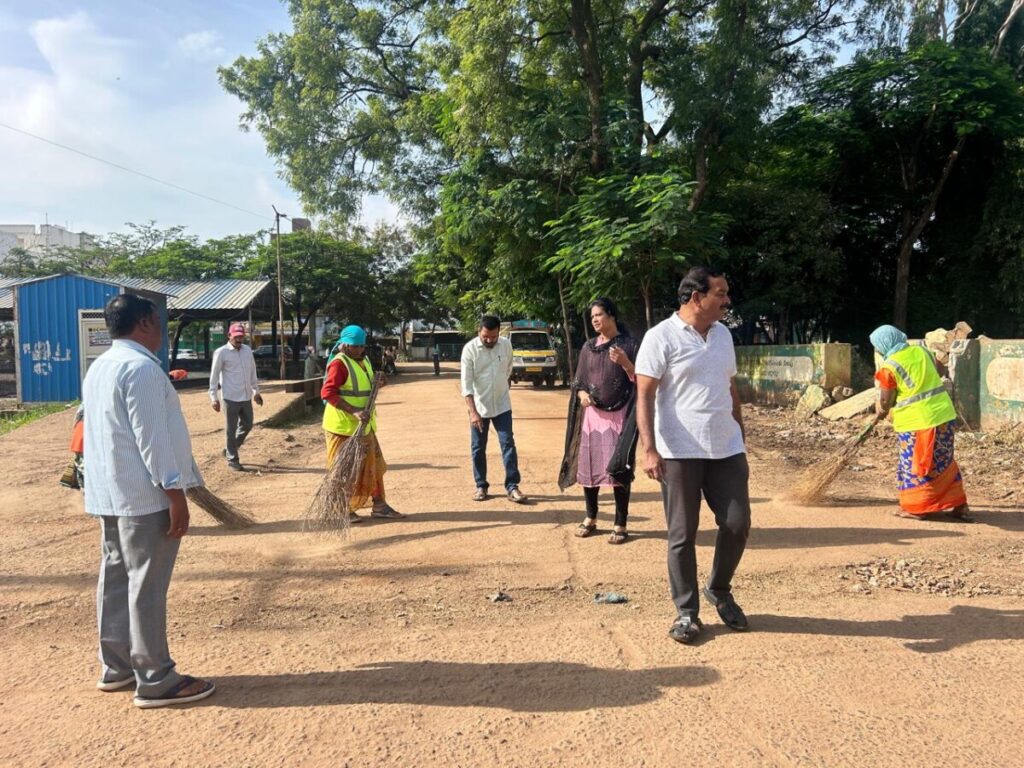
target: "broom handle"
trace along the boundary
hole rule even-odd
[[[375,376],[369,399],[365,411],[369,415],[365,420],[361,420],[353,437],[362,438],[366,425],[372,416],[375,402],[383,377],[379,372]]]
[[[865,441],[882,418],[882,414],[876,413],[870,420],[866,422],[854,443],[854,445],[860,445]]]

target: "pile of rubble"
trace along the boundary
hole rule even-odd
[[[839,580],[855,582],[848,589],[853,593],[869,594],[879,588],[952,597],[976,597],[990,595],[1024,595],[1024,579],[1019,568],[1008,568],[1001,578],[988,577],[976,570],[965,557],[958,561],[895,557],[881,557],[867,562],[849,565],[839,576]],[[1012,547],[1004,553],[995,555],[997,559],[1015,561],[1019,565],[1024,565],[1024,548]],[[1013,578],[1015,569],[1017,578]]]

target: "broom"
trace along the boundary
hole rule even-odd
[[[346,537],[349,533],[351,512],[350,498],[358,480],[369,449],[369,439],[364,435],[369,418],[360,421],[355,432],[339,449],[330,468],[315,492],[306,513],[305,520],[305,530],[325,531],[340,529]],[[372,415],[382,377],[377,373],[365,411]]]
[[[833,455],[808,468],[797,482],[788,497],[802,504],[810,504],[821,500],[824,496],[825,491],[847,465],[858,449],[865,441],[883,416],[877,413],[873,418],[867,421],[859,433],[851,439]]]
[[[249,527],[255,523],[254,519],[231,504],[218,497],[204,486],[195,486],[187,489],[186,494],[187,499],[205,511],[219,523],[229,529],[237,530]]]

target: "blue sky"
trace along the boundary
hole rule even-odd
[[[84,2],[62,0],[0,0],[0,122],[218,199],[259,215],[235,210],[141,178],[0,127],[0,223],[55,223],[99,234],[125,230],[125,223],[155,220],[159,226],[183,225],[202,239],[252,231],[273,225],[272,205],[293,216],[302,212],[293,192],[281,181],[258,133],[244,133],[237,127],[241,104],[218,87],[216,67],[253,52],[258,38],[291,28],[284,4],[278,0],[119,0]],[[363,221],[394,220],[397,211],[385,201],[373,197],[364,203]]]

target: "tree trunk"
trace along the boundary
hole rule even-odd
[[[558,276],[557,283],[562,316],[563,324],[563,329],[566,345],[568,372],[568,382],[574,379],[575,370],[574,351],[571,336],[567,310],[564,294],[563,285],[561,276]]]
[[[184,328],[191,322],[187,319],[183,319],[178,322],[178,326],[175,331],[172,347],[171,361],[170,362],[172,367],[177,363],[177,359],[179,348],[180,339]]]
[[[644,305],[645,317],[645,321],[646,325],[645,330],[649,330],[653,325],[653,309],[652,304],[650,284],[644,281],[641,286],[641,292]]]
[[[580,52],[582,72],[587,88],[591,131],[590,138],[591,151],[590,162],[590,171],[596,175],[603,171],[607,166],[607,150],[603,136],[603,74],[599,52],[597,28],[591,0],[571,0],[569,23],[571,34]]]
[[[902,231],[897,258],[896,278],[893,311],[893,324],[902,330],[907,331],[910,266],[913,248],[934,213],[945,185],[965,143],[967,137],[961,136],[947,157],[943,170],[921,212],[915,219],[909,208],[904,211]]]

